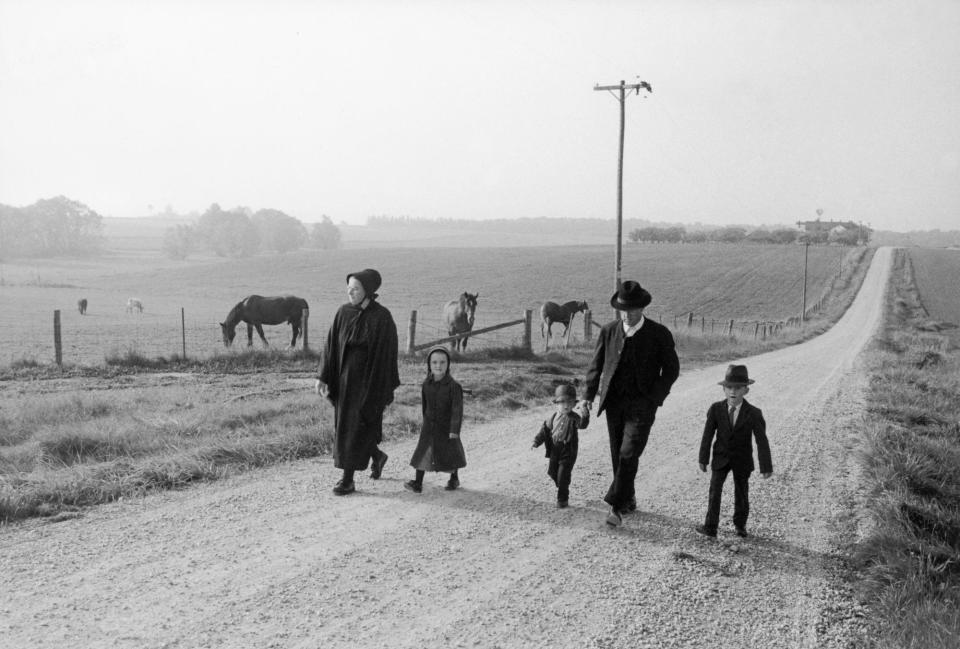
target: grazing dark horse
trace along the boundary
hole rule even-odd
[[[234,338],[236,327],[241,321],[247,323],[248,346],[252,346],[252,335],[255,328],[265,346],[269,346],[261,325],[274,325],[287,323],[292,326],[291,349],[295,346],[301,327],[303,310],[308,308],[307,302],[302,298],[291,296],[263,297],[256,294],[247,297],[233,307],[227,316],[225,322],[220,323],[224,345],[229,348]]]
[[[80,315],[85,315],[87,308],[88,302],[86,298],[81,298],[77,304]]]
[[[552,333],[551,329],[553,323],[560,323],[564,325],[563,335],[565,339],[571,322],[576,313],[588,311],[589,307],[585,301],[568,301],[561,305],[551,301],[547,301],[542,305],[540,310],[541,322],[541,336],[546,339],[547,348],[549,345],[549,340]]]
[[[465,292],[460,295],[459,299],[448,302],[443,309],[443,319],[447,327],[448,335],[452,336],[471,331],[474,325],[478,294],[470,294]],[[451,348],[465,351],[467,343],[467,336],[451,343]]]
[[[138,298],[132,297],[128,299],[126,306],[126,313],[132,313],[136,310],[138,313],[142,313],[144,308],[142,301]]]

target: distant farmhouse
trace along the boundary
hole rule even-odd
[[[797,226],[802,232],[801,238],[811,243],[826,243],[824,242],[863,245],[869,240],[871,230],[867,227],[852,221],[825,221],[818,219],[811,221],[798,221]]]

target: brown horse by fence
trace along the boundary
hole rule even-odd
[[[447,327],[448,335],[452,336],[471,331],[474,325],[478,294],[463,292],[458,299],[448,302],[443,309],[443,320]],[[451,348],[460,351],[465,351],[467,343],[467,336],[451,342]]]
[[[297,339],[301,331],[303,310],[308,308],[307,300],[293,296],[263,297],[255,294],[247,297],[233,307],[224,322],[220,323],[224,345],[229,347],[234,340],[236,327],[241,321],[247,323],[248,346],[252,346],[252,335],[255,328],[265,347],[269,345],[263,332],[262,325],[290,324],[292,328],[291,348],[295,347]]]
[[[86,298],[82,298],[77,302],[78,310],[81,315],[85,315],[88,306],[88,302]]]
[[[541,337],[547,339],[547,344],[549,344],[549,339],[552,334],[551,328],[553,323],[559,323],[564,325],[563,335],[565,338],[573,317],[576,313],[588,311],[589,307],[585,301],[570,301],[566,302],[561,305],[551,301],[547,301],[542,305],[540,310],[541,322]]]

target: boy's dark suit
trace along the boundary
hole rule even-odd
[[[761,473],[771,473],[773,469],[765,422],[761,410],[743,400],[735,425],[731,428],[726,399],[711,405],[708,410],[699,453],[699,463],[706,466],[709,462],[712,469],[708,508],[704,526],[709,532],[715,532],[718,527],[722,488],[729,472],[733,471],[735,490],[734,525],[738,528],[745,528],[749,510],[748,478],[755,467],[752,452],[754,438],[757,446]],[[711,447],[714,436],[713,449],[713,460],[710,464]]]

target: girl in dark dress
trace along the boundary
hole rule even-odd
[[[428,374],[422,385],[421,393],[423,418],[419,441],[410,463],[416,471],[414,479],[406,482],[403,487],[416,493],[421,493],[423,479],[426,471],[450,472],[450,477],[444,489],[453,490],[460,486],[458,470],[466,466],[465,454],[460,438],[463,410],[462,388],[450,375],[450,354],[444,347],[433,347],[427,355]]]

